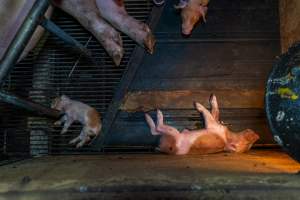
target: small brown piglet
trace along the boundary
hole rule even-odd
[[[90,142],[92,137],[96,137],[100,132],[102,124],[101,123],[100,115],[95,108],[81,102],[71,99],[65,95],[55,98],[51,104],[51,108],[61,111],[63,115],[60,120],[57,121],[53,124],[60,125],[64,124],[60,134],[66,133],[71,124],[76,121],[81,123],[83,126],[80,135],[70,141],[69,144],[76,144],[76,147],[79,148],[86,144]]]

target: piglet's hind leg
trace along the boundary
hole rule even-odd
[[[196,109],[203,114],[204,119],[206,128],[208,128],[216,125],[216,123],[217,123],[215,119],[209,111],[201,104],[197,102],[195,104]]]
[[[156,127],[154,122],[150,115],[146,113],[145,116],[146,121],[150,129],[152,135],[159,135],[161,134],[156,131]]]
[[[78,143],[80,141],[80,137],[78,136],[76,137],[69,142],[69,144],[73,145],[74,144]]]
[[[174,135],[180,134],[178,130],[175,128],[171,126],[167,125],[164,124],[163,119],[163,113],[159,110],[157,110],[157,125],[156,129],[157,131],[162,133],[163,134],[171,135],[176,136]]]
[[[216,96],[213,94],[211,94],[210,101],[209,99],[211,108],[211,113],[214,119],[218,122],[219,122],[219,116],[220,114],[217,100]]]
[[[59,126],[64,123],[65,123],[66,119],[67,121],[67,116],[65,115],[61,117],[58,121],[54,122],[55,127],[56,126]]]
[[[65,121],[64,126],[61,132],[61,134],[62,134],[66,133],[68,129],[71,125],[73,122],[73,120],[69,118]]]

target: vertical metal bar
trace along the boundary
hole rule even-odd
[[[49,5],[49,4],[48,0],[37,0],[34,4],[28,15],[22,25],[9,47],[4,56],[0,64],[0,84],[2,84],[4,80],[13,68],[18,59],[34,32],[36,28],[39,24]]]

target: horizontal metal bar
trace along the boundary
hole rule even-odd
[[[13,95],[0,91],[0,100],[5,102],[19,107],[38,114],[52,118],[59,118],[61,114],[58,110],[56,110],[49,108],[37,103],[27,100],[23,99]]]

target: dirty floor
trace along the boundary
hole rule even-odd
[[[128,155],[103,155],[81,156],[49,156],[31,159],[0,167],[0,199],[108,199],[186,199],[292,199],[298,199],[300,192],[300,175],[298,175],[300,165],[284,153],[278,150],[253,150],[246,154],[232,154],[224,153],[208,155],[171,156],[158,154]]]

